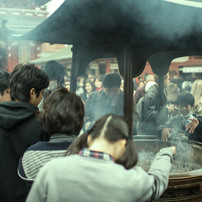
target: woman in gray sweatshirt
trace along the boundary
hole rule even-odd
[[[172,158],[176,150],[175,146],[161,149],[154,159],[148,172],[145,172],[141,167],[137,166],[137,153],[134,144],[128,134],[128,125],[124,118],[118,115],[108,114],[99,119],[91,129],[85,134],[78,137],[68,149],[70,156],[60,158],[47,163],[40,171],[35,181],[26,202],[31,202],[35,201],[40,202],[62,202],[66,201],[71,202],[130,202],[138,201],[137,202],[151,201],[157,199],[163,194],[167,187]]]

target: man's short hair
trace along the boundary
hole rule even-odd
[[[121,86],[121,78],[119,74],[117,73],[108,73],[110,74],[105,74],[102,82],[104,88],[108,88],[119,87]]]
[[[55,80],[59,83],[62,84],[60,83],[64,83],[65,70],[64,69],[63,65],[53,60],[52,61],[48,61],[42,68],[48,76],[49,80]]]
[[[11,98],[13,101],[18,100],[26,102],[29,102],[30,98],[30,90],[33,88],[35,88],[35,92],[37,96],[38,97],[41,91],[42,90],[48,87],[49,83],[49,81],[48,77],[44,71],[38,68],[33,64],[20,64],[15,67],[13,72],[11,73],[10,88],[10,92]]]
[[[8,72],[1,70],[0,71],[0,92],[2,96],[4,95],[4,91],[9,88],[10,84],[10,74]]]
[[[195,101],[194,96],[190,93],[180,93],[177,98],[177,104],[180,105],[186,105],[191,104],[189,105],[193,106]]]
[[[44,101],[43,108],[45,109],[40,113],[38,118],[44,129],[50,136],[56,133],[64,133],[68,135],[78,135],[83,125],[84,113],[85,115],[84,105],[80,97],[78,96],[74,93],[70,92],[65,88],[60,88],[50,94]]]

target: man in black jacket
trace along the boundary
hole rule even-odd
[[[24,183],[20,179],[17,174],[17,170],[18,162],[20,158],[23,154],[26,149],[31,145],[42,139],[43,131],[35,116],[38,109],[37,107],[41,100],[43,93],[44,89],[48,87],[49,82],[48,77],[43,70],[38,69],[37,67],[31,64],[26,64],[24,65],[17,65],[11,75],[10,88],[11,102],[4,102],[0,104],[0,173],[0,201],[5,202],[20,202],[25,201],[26,197],[26,191]]]
[[[89,129],[98,118],[109,113],[115,113],[113,114],[123,115],[123,93],[120,89],[121,83],[121,78],[119,74],[115,73],[110,73],[105,75],[103,79],[103,87],[100,91],[92,92],[89,97],[86,103],[85,108],[85,130]]]
[[[160,136],[160,131],[158,131],[158,126],[161,125],[166,122],[168,117],[168,113],[173,112],[175,112],[173,104],[172,106],[167,105],[167,101],[166,97],[164,93],[159,97],[158,77],[155,76],[155,81],[156,84],[150,86],[146,93],[142,99],[139,104],[141,104],[141,113],[137,129],[137,133],[141,135],[155,135]],[[163,83],[165,87],[168,85],[169,81],[169,76],[168,74],[164,76],[164,78]],[[146,84],[149,85],[150,83]]]

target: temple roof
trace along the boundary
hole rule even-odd
[[[5,22],[3,24],[4,34],[13,40],[31,40],[41,42],[68,44],[72,44],[75,49],[83,50],[83,54],[87,52],[93,56],[87,60],[95,59],[97,57],[107,57],[116,56],[122,65],[122,57],[120,54],[125,46],[131,46],[133,50],[133,55],[135,70],[134,75],[140,74],[145,66],[146,60],[150,62],[154,73],[163,74],[167,71],[170,63],[174,58],[189,55],[201,55],[202,51],[202,5],[201,1],[169,0],[103,0],[66,0],[53,14],[32,30],[22,35],[12,30],[8,29]],[[166,63],[165,67],[159,68],[162,63]]]

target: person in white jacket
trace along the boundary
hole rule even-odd
[[[91,130],[77,138],[68,149],[70,155],[47,163],[40,171],[33,185],[26,202],[31,202],[35,201],[40,202],[62,202],[66,201],[71,202],[124,202],[138,202],[151,201],[159,198],[167,188],[172,158],[176,151],[176,147],[169,147],[161,149],[154,159],[148,172],[144,171],[141,167],[137,166],[137,154],[134,143],[129,136],[128,129],[128,125],[124,118],[117,115],[109,114],[100,118],[91,129]]]

